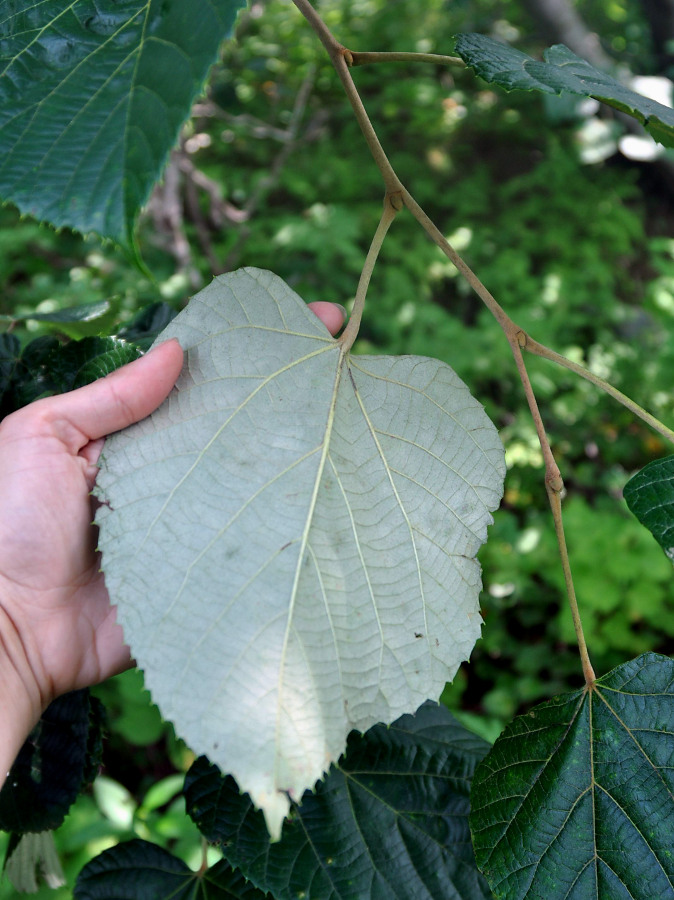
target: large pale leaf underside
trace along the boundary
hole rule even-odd
[[[97,487],[104,504],[97,515],[106,581],[132,651],[161,710],[191,747],[231,774],[265,812],[271,833],[277,835],[291,798],[299,798],[343,752],[348,731],[393,720],[439,694],[479,637],[480,566],[475,558],[502,493],[505,454],[494,426],[454,372],[440,361],[417,357],[350,357],[294,292],[273,274],[254,268],[215,278],[164,331],[158,340],[176,336],[187,352],[184,370],[174,391],[157,413],[107,440]]]

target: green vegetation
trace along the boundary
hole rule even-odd
[[[0,337],[0,376],[4,414],[38,396],[84,383],[57,377],[73,339],[115,336],[141,349],[213,274],[248,265],[272,269],[304,298],[352,304],[360,271],[381,211],[382,183],[328,58],[306,23],[285,0],[254,2],[239,18],[237,41],[226,44],[138,227],[138,246],[144,269],[110,243],[37,224],[9,206],[0,209],[0,313],[8,331]],[[588,158],[589,122],[600,121],[572,99],[502,91],[466,69],[396,62],[393,67],[361,66],[351,73],[399,177],[508,313],[539,342],[586,366],[667,423],[673,423],[674,236],[669,188],[662,166],[634,163],[614,151]],[[497,323],[410,215],[400,213],[389,234],[373,276],[355,353],[419,354],[443,360],[468,384],[502,434],[508,468],[505,497],[480,556],[483,568],[483,637],[441,699],[459,721],[492,743],[513,717],[560,694],[577,691],[583,681],[543,479],[543,458],[510,350]],[[622,490],[634,472],[670,452],[664,439],[588,382],[542,358],[528,357],[527,364],[549,438],[565,482],[564,522],[586,638],[598,676],[645,652],[674,655],[674,605],[671,564],[622,500]],[[66,900],[84,863],[120,840],[137,837],[168,849],[195,870],[202,863],[198,829],[183,811],[182,777],[194,758],[152,706],[135,671],[94,689],[109,710],[103,774],[73,807],[55,840],[69,886],[33,895]],[[319,10],[339,40],[352,49],[452,53],[452,36],[465,30],[493,33],[535,56],[546,43],[520,0],[455,2],[408,0],[325,0]],[[613,59],[641,75],[660,71],[644,12],[636,0],[576,4]],[[98,375],[123,361],[100,362],[121,344],[87,344],[84,363],[94,362]],[[624,123],[611,118],[602,138],[612,147]],[[97,314],[69,320],[64,311],[85,304]],[[20,897],[5,880],[0,886],[1,900]]]

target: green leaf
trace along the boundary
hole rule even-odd
[[[0,319],[8,321],[36,321],[59,325],[77,322],[89,322],[106,314],[110,308],[110,300],[104,300],[98,302],[83,304],[72,307],[63,308],[49,313],[40,313],[32,312],[20,315],[0,316]]]
[[[142,423],[109,438],[104,449],[97,490],[104,503],[97,513],[106,584],[154,701],[189,745],[235,778],[265,812],[272,833],[277,836],[291,800],[299,798],[343,752],[347,735],[417,708],[429,695],[438,697],[480,634],[480,567],[475,557],[502,492],[505,454],[495,428],[454,372],[442,362],[418,357],[350,357],[299,297],[272,273],[246,269],[218,278],[196,296],[159,338],[177,337],[187,352],[182,375],[166,403]]]
[[[89,337],[78,341],[73,341],[58,348],[48,360],[49,376],[56,385],[57,391],[64,392],[75,389],[107,375],[140,356],[138,348],[114,337]]]
[[[0,419],[11,410],[8,395],[14,378],[21,351],[20,342],[14,334],[4,333],[0,335]]]
[[[52,889],[65,885],[66,881],[56,849],[53,830],[35,833],[28,833],[21,835],[11,834],[8,845],[3,872],[5,876],[19,893],[34,893],[38,891],[40,879],[44,881],[48,887]]]
[[[597,69],[562,45],[555,45],[544,52],[544,63],[534,59],[514,48],[481,34],[461,34],[456,37],[456,53],[482,78],[507,90],[536,90],[552,94],[570,93],[594,98],[632,116],[645,126],[656,140],[669,147],[674,146],[674,110],[639,94]]]
[[[63,695],[51,703],[25,742],[0,792],[0,829],[17,833],[46,831],[58,827],[82,788],[90,782],[100,763],[102,715],[100,705],[96,702],[93,707],[87,689]],[[98,752],[98,757],[91,757],[92,752]]]
[[[674,661],[650,652],[613,670],[594,684],[591,690],[558,697],[517,718],[505,731],[476,771],[471,798],[473,810],[470,819],[477,861],[498,899],[582,900],[671,900],[674,892],[674,770],[672,764],[674,725]]]
[[[284,827],[280,842],[271,844],[261,813],[255,810],[248,795],[242,795],[232,777],[223,778],[218,769],[201,756],[187,774],[185,789],[186,808],[208,841],[220,843],[227,858],[251,880],[279,900],[337,900],[343,898],[394,900],[480,900],[491,896],[474,863],[468,827],[470,781],[476,765],[490,746],[462,727],[445,708],[427,702],[414,716],[405,715],[389,728],[377,724],[364,735],[351,733],[346,754],[313,793],[307,792]]]
[[[232,871],[229,865],[221,862],[203,872],[194,872],[182,861],[163,848],[143,840],[133,840],[118,845],[102,853],[83,868],[78,877],[73,896],[77,900],[168,900],[265,900],[265,894],[246,882],[240,873]]]
[[[134,220],[159,175],[180,128],[217,55],[220,42],[230,35],[234,19],[244,0],[86,0],[65,4],[49,0],[36,4],[31,0],[12,0],[4,5],[0,31],[0,195],[36,218],[84,232],[92,231],[131,246]]]
[[[674,455],[649,463],[626,484],[623,493],[624,498],[630,510],[653,535],[671,561],[674,562]]]
[[[134,318],[118,331],[117,337],[134,344],[142,350],[147,350],[160,333],[176,316],[176,311],[166,302],[156,302],[141,309]]]

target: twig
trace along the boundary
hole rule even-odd
[[[369,52],[351,51],[351,65],[355,66],[374,63],[401,62],[429,63],[438,65],[460,67],[465,68],[465,62],[459,57],[427,53],[405,52]]]
[[[674,431],[669,428],[626,395],[612,385],[589,370],[534,340],[528,335],[523,332],[524,348],[533,354],[552,361],[582,377],[596,386],[627,408],[670,442],[674,443]]]
[[[481,281],[448,242],[437,227],[400,181],[378,139],[348,68],[355,62],[353,53],[338,43],[308,0],[292,0],[316,32],[327,51],[339,76],[365,138],[386,185],[388,202],[367,259],[359,287],[358,313],[353,316],[342,337],[343,342],[350,348],[358,328],[364,295],[379,248],[394,215],[401,204],[407,207],[427,233],[451,261],[490,310],[500,324],[511,347],[543,452],[546,467],[545,484],[553,515],[564,575],[586,683],[591,686],[595,679],[583,633],[571,573],[561,517],[561,493],[564,485],[553,455],[522,355],[522,348],[528,345],[529,337],[505,312]]]

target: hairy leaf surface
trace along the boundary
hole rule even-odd
[[[674,455],[651,462],[629,480],[623,491],[624,498],[630,510],[653,535],[671,561],[674,562]]]
[[[460,34],[456,40],[456,52],[480,77],[509,91],[517,89],[555,94],[566,92],[594,98],[634,117],[645,126],[656,140],[669,147],[674,146],[674,110],[637,93],[576,55],[563,45],[555,45],[544,52],[544,61],[539,61],[501,42],[480,34]]]
[[[271,845],[263,817],[230,776],[225,777],[202,756],[193,764],[184,782],[187,811],[210,842],[219,843],[227,859],[277,900],[293,900],[303,894],[306,900],[488,900],[492,895],[475,865],[468,826],[470,781],[476,766],[490,746],[458,723],[444,707],[428,702],[413,715],[405,715],[390,726],[376,725],[363,735],[351,733],[345,754],[313,792],[307,792],[284,825],[281,840]]]
[[[131,243],[134,219],[160,173],[169,152],[216,55],[221,41],[230,34],[235,16],[246,0],[76,0],[67,4],[50,0],[9,0],[3,3],[0,19],[0,196],[15,203],[23,213],[83,232],[93,231],[127,245]]]
[[[669,900],[674,894],[674,661],[649,653],[618,667],[596,682],[592,690],[558,697],[517,718],[504,732],[476,772],[471,795],[472,811],[470,819],[477,862],[489,881],[496,898],[539,900],[618,900]]]
[[[106,581],[129,642],[159,708],[192,747],[232,775],[265,812],[272,834],[278,835],[291,798],[298,799],[342,753],[349,731],[393,720],[439,694],[480,635],[480,566],[474,558],[502,493],[504,454],[497,432],[465,386],[445,363],[418,357],[350,357],[297,295],[272,273],[249,268],[213,280],[164,331],[160,339],[176,336],[187,351],[184,370],[169,400],[147,420],[107,440],[98,485],[104,504],[97,515]]]
[[[184,862],[163,848],[143,840],[136,839],[118,845],[105,851],[86,865],[79,874],[73,895],[76,900],[115,900],[120,897],[126,900],[171,900],[265,900],[265,894],[246,882],[241,874],[232,870],[226,862],[220,862],[204,871],[192,872]]]

